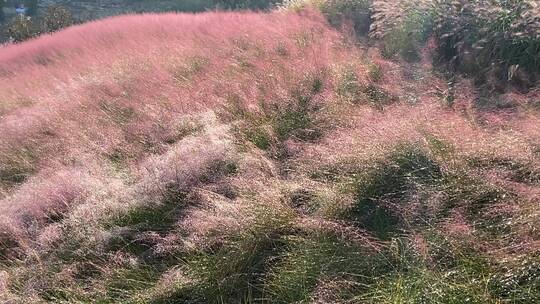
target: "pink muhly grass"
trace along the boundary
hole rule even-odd
[[[101,160],[120,155],[132,165],[151,153],[162,153],[168,145],[179,121],[184,115],[207,110],[228,103],[234,96],[248,107],[257,108],[259,99],[278,103],[284,101],[305,75],[326,69],[331,62],[343,60],[351,55],[341,43],[340,35],[328,29],[323,18],[315,13],[277,13],[262,14],[250,13],[221,13],[214,12],[197,15],[173,14],[116,17],[70,28],[58,33],[0,49],[0,134],[0,164],[12,162],[14,155],[25,153],[25,174],[34,174],[43,169],[80,161],[81,156]],[[305,71],[301,76],[295,71]]]
[[[233,151],[231,144],[231,139],[227,133],[227,128],[222,126],[212,127],[207,133],[197,136],[191,136],[182,140],[168,150],[165,154],[151,157],[144,161],[141,165],[141,169],[140,184],[136,187],[142,190],[141,195],[148,197],[148,201],[158,202],[166,198],[168,189],[176,191],[186,191],[195,185],[200,179],[206,175],[216,175],[220,172],[210,172],[220,168],[212,168],[212,166],[221,162],[225,162],[230,159]]]
[[[380,112],[373,109],[364,107],[350,110],[350,121],[334,131],[321,142],[313,145],[308,145],[297,158],[302,163],[318,162],[322,165],[332,163],[337,164],[341,162],[345,165],[349,159],[354,163],[359,164],[363,160],[372,160],[382,157],[398,144],[403,143],[413,143],[417,145],[426,145],[426,138],[433,137],[449,145],[458,157],[486,157],[518,160],[527,163],[539,163],[535,159],[531,138],[536,136],[532,122],[536,119],[525,120],[513,123],[516,128],[508,130],[489,130],[475,124],[458,113],[444,106],[427,102],[415,106],[399,105]],[[306,166],[313,168],[312,163]]]
[[[4,227],[4,232],[14,228],[16,232],[20,229],[31,234],[32,229],[38,229],[46,223],[61,219],[63,215],[69,211],[71,207],[78,203],[83,201],[85,193],[85,174],[79,171],[73,170],[62,170],[48,176],[37,176],[33,178],[12,195],[0,200],[0,217],[6,219],[1,222],[11,228]]]
[[[197,202],[197,207],[188,209],[186,217],[179,225],[180,230],[189,236],[182,241],[184,247],[201,249],[204,248],[211,248],[224,242],[225,238],[230,235],[240,232],[248,226],[253,223],[255,215],[250,211],[251,205],[244,202],[234,201],[216,193],[201,189],[195,192],[193,197]]]
[[[271,51],[271,46],[281,43],[291,48],[295,35],[300,35],[304,31],[315,31],[321,38],[320,43],[326,43],[328,37],[337,35],[324,29],[322,17],[312,14],[309,19],[296,14],[273,13],[269,14],[243,13],[220,13],[214,12],[196,15],[178,14],[123,16],[74,27],[21,44],[11,46],[0,49],[0,69],[2,77],[9,81],[9,87],[2,83],[10,92],[17,91],[26,96],[38,96],[51,91],[51,86],[59,89],[79,86],[81,77],[92,79],[92,75],[106,75],[111,68],[123,62],[138,62],[137,66],[147,68],[157,75],[145,75],[147,80],[159,75],[160,70],[172,68],[174,60],[196,55],[202,57],[206,56],[224,59],[238,51],[238,44],[243,40],[262,46]],[[219,66],[221,62],[212,60],[212,63]],[[319,52],[328,51],[323,48]],[[319,55],[320,60],[325,60]]]

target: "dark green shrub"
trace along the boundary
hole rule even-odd
[[[122,3],[125,7],[128,12],[144,13],[145,12],[164,12],[168,11],[189,12],[205,12],[203,11],[214,9],[216,5],[216,0],[173,0],[175,1],[167,0],[166,1],[160,0],[123,0]]]

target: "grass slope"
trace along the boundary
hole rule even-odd
[[[346,36],[333,30],[319,13],[303,10],[299,12],[173,14],[118,17],[82,25],[18,45],[0,48],[0,300],[10,303],[530,303],[540,300],[539,212],[540,182],[540,131],[536,89],[525,95],[512,92],[498,97],[511,107],[484,108],[475,106],[476,92],[464,79],[454,85],[450,106],[448,84],[432,72],[427,46],[415,63],[385,60],[376,49],[360,49]]]

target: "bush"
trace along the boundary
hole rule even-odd
[[[73,24],[73,18],[72,14],[69,10],[64,7],[60,6],[53,6],[48,8],[45,17],[44,15],[43,28],[44,32],[54,32],[69,26]]]
[[[438,47],[436,60],[440,63],[444,63],[453,70],[475,77],[477,84],[488,84],[493,88],[504,88],[505,84],[511,81],[525,89],[532,87],[540,69],[540,7],[527,0],[488,1],[437,0],[436,30],[435,35]]]

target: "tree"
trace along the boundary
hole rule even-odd
[[[60,6],[53,6],[48,8],[46,13],[43,19],[43,31],[48,32],[54,32],[71,25],[74,23],[72,14],[69,10],[64,7]]]
[[[39,32],[34,25],[30,17],[22,16],[16,16],[8,25],[7,29],[7,33],[11,39],[15,42],[19,42],[27,40],[34,37],[39,34]]]

